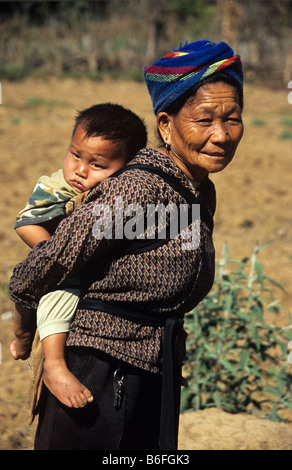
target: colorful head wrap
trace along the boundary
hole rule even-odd
[[[172,53],[163,57],[151,65],[144,68],[144,77],[152,100],[153,108],[155,115],[164,110],[179,97],[201,81],[207,77],[223,70],[227,74],[235,79],[242,88],[243,84],[243,78],[242,65],[240,56],[233,51],[227,43],[221,42],[217,44],[209,41],[202,40],[188,44],[188,43],[176,50]]]

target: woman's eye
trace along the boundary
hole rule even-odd
[[[201,119],[197,122],[204,123],[211,123],[212,121],[212,119],[210,118],[203,118],[205,119]]]
[[[229,122],[239,124],[237,123],[242,123],[242,119],[241,118],[233,117],[229,117],[228,120]]]

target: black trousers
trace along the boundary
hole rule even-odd
[[[61,404],[45,387],[42,394],[38,425],[35,438],[35,450],[90,450],[141,449],[158,449],[160,426],[161,392],[162,381],[160,375],[147,372],[118,360],[92,348],[77,348],[68,348],[68,366],[71,371],[84,385],[90,389],[94,397],[94,401],[83,408],[73,409]],[[114,407],[114,373],[118,370],[119,377],[123,377],[123,386],[120,407]]]

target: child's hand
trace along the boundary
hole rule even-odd
[[[26,340],[23,342],[18,339],[16,339],[11,343],[10,348],[10,352],[13,358],[13,359],[17,360],[21,359],[22,360],[26,360],[30,355],[31,350],[31,346],[27,344]]]
[[[26,360],[30,355],[36,327],[36,319],[35,311],[26,309],[16,304],[14,317],[13,330],[15,338],[10,347],[10,352],[12,356],[15,360],[21,359]]]

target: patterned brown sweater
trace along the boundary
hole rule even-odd
[[[114,178],[108,178],[91,191],[81,206],[60,223],[53,237],[48,241],[42,242],[35,247],[24,261],[15,267],[9,285],[10,299],[24,307],[36,309],[41,297],[73,275],[87,279],[88,284],[84,298],[128,302],[131,307],[139,306],[140,311],[148,312],[159,317],[166,317],[171,313],[181,318],[204,298],[212,286],[214,277],[214,250],[211,232],[203,220],[199,221],[200,227],[199,245],[197,249],[187,250],[182,249],[183,238],[180,234],[163,245],[146,252],[137,254],[128,254],[121,257],[112,256],[112,252],[118,252],[121,241],[117,237],[98,239],[94,230],[94,225],[97,220],[96,204],[105,204],[111,208],[113,227],[118,219],[115,209],[117,198],[121,198],[125,207],[130,204],[138,204],[144,208],[149,204],[175,204],[186,203],[185,199],[180,195],[159,176],[140,170],[132,169]],[[163,337],[163,326],[146,326],[100,311],[77,309],[75,318],[71,326],[66,345],[93,347],[143,369],[157,373],[161,368],[161,348]],[[174,176],[197,197],[203,190],[206,198],[208,211],[213,216],[215,209],[215,191],[213,183],[207,178],[196,190],[181,170],[166,156],[151,149],[143,149],[130,164],[137,163],[146,163],[162,169],[169,174]],[[122,221],[123,227],[129,219],[124,215]]]

